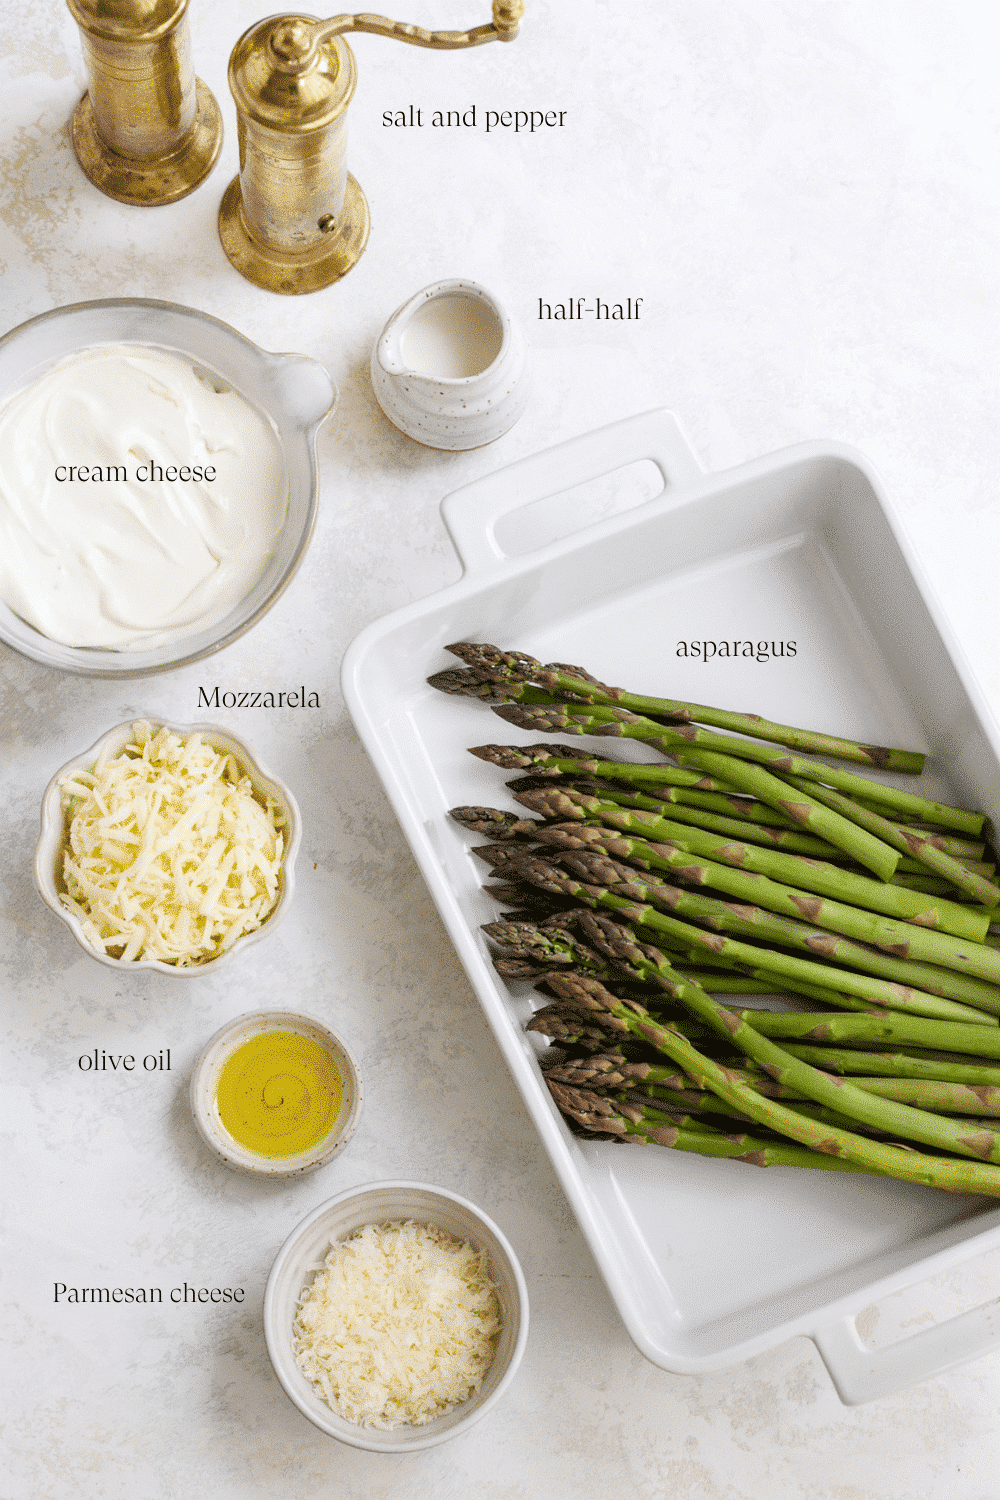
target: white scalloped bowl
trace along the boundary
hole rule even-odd
[[[35,852],[34,877],[37,890],[48,908],[65,924],[88,955],[107,966],[126,973],[156,971],[185,979],[216,971],[271,932],[288,911],[294,889],[294,865],[301,838],[301,814],[291,790],[258,761],[243,741],[226,729],[206,724],[176,724],[152,715],[138,714],[109,730],[89,748],[62,766],[48,783],[41,802],[41,830]],[[133,724],[146,720],[156,729],[163,727],[184,736],[199,731],[214,748],[233,755],[261,798],[271,797],[284,816],[284,852],[279,878],[279,896],[275,907],[258,929],[239,938],[228,951],[199,965],[181,968],[156,959],[121,960],[95,949],[86,939],[79,919],[61,903],[62,857],[66,827],[60,784],[69,775],[92,768],[106,746],[114,755],[132,739]]]
[[[409,1453],[429,1448],[466,1432],[498,1403],[514,1378],[526,1345],[528,1329],[528,1297],[524,1277],[513,1249],[497,1225],[468,1200],[448,1190],[414,1182],[393,1180],[353,1187],[320,1205],[294,1230],[279,1251],[267,1283],[264,1302],[264,1328],[268,1352],[276,1374],[289,1399],[318,1429],[346,1444],[377,1453]],[[384,1430],[354,1424],[334,1413],[297,1365],[293,1351],[293,1325],[299,1299],[331,1246],[363,1226],[400,1220],[428,1223],[486,1253],[488,1271],[501,1306],[501,1325],[493,1359],[478,1393],[428,1424]]]

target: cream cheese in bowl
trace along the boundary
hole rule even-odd
[[[265,614],[293,577],[312,533],[318,506],[317,430],[336,402],[336,391],[324,366],[304,355],[268,353],[214,317],[176,304],[139,299],[109,299],[59,308],[24,323],[0,339],[0,639],[35,661],[83,675],[137,677],[191,663],[233,642]]]
[[[170,641],[223,619],[247,595],[273,552],[287,512],[287,484],[278,436],[259,410],[217,376],[172,351],[133,345],[110,345],[71,355],[0,407],[0,598],[45,637],[70,646],[120,648]]]

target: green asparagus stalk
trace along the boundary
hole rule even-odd
[[[907,869],[907,860],[901,860],[900,865],[891,880],[891,884],[910,890],[943,897],[963,905],[969,910],[975,910],[989,918],[989,909],[981,905],[974,905],[963,898],[952,883],[940,877],[931,876],[929,872],[917,873]]]
[[[1000,1088],[990,1088],[940,1080],[921,1080],[851,1075],[850,1082],[865,1092],[878,1097],[939,1113],[969,1115],[979,1117],[1000,1116]]]
[[[879,1005],[938,1015],[954,1003],[905,983],[812,961],[771,949],[764,951],[752,944],[724,936],[720,931],[706,932],[642,902],[616,894],[608,888],[578,881],[555,865],[525,854],[518,865],[526,879],[556,893],[566,895],[585,905],[601,906],[623,913],[631,924],[638,924],[681,941],[693,950],[702,949],[708,954],[719,954],[755,968],[763,962],[776,974],[836,990]],[[996,1025],[983,1013],[977,1019],[992,1031]]]
[[[624,1140],[655,1144],[708,1157],[721,1157],[760,1167],[776,1166],[872,1172],[876,1169],[785,1142],[771,1141],[745,1134],[724,1135],[720,1133],[686,1130],[674,1124],[668,1115],[654,1109],[613,1103],[598,1095],[553,1083],[549,1086],[560,1111],[587,1132],[617,1136]]]
[[[760,987],[755,992],[800,1000],[806,998],[835,1010],[848,1010],[865,1013],[885,1011],[888,1007],[885,1002],[865,999],[815,983],[811,983],[800,975],[777,974],[765,966],[770,949],[758,949],[762,962],[756,965],[723,959],[718,955],[708,955],[678,943],[670,947],[670,958],[676,967],[697,980],[710,992],[719,987],[714,976],[715,965],[719,965],[723,976],[732,971],[751,977]],[[700,977],[699,966],[710,962],[713,968],[707,971],[705,981]],[[911,1013],[920,1014],[924,1012],[918,1003]],[[725,993],[726,987],[724,983],[718,992]],[[658,941],[666,942],[662,935],[658,935]]]
[[[988,854],[987,845],[983,842],[936,832],[928,826],[910,823],[898,819],[892,820],[900,831],[912,834],[933,847],[962,861],[979,862]]]
[[[800,792],[797,798],[791,796],[787,784],[759,765],[749,764],[730,755],[723,756],[699,749],[681,752],[664,740],[660,747],[666,746],[677,758],[733,780],[737,786],[791,817],[803,827],[832,843],[886,881],[893,874],[899,862],[899,853],[842,816],[832,812],[809,794]],[[653,739],[669,731],[630,715],[627,722],[617,720],[603,727],[590,718],[579,721],[587,725],[578,732],[616,732],[649,739],[648,728],[656,732]],[[544,713],[553,719],[549,709],[524,710],[518,705],[509,705],[495,710],[509,722],[532,728],[539,727],[537,715]],[[561,716],[560,723],[546,722],[543,727],[571,729],[572,718],[556,704],[555,709]],[[535,716],[529,724],[523,717],[529,713]],[[712,736],[713,741],[720,740],[722,736]]]
[[[651,794],[664,801],[676,801],[666,794],[679,789],[732,796],[737,789],[719,777],[699,777],[699,772],[683,766],[631,762],[627,760],[596,760],[571,745],[554,744],[512,745],[487,744],[473,746],[468,752],[510,771],[531,771],[545,777],[593,777],[602,783],[616,783]],[[912,830],[929,838],[933,846],[958,858],[982,859],[986,844],[934,832],[926,825]],[[774,807],[766,814],[762,807],[755,817],[775,816]],[[609,787],[603,784],[600,795],[609,795]],[[864,805],[865,798],[855,798]],[[707,808],[709,804],[693,803]]]
[[[735,769],[746,760],[766,768],[776,776],[798,775],[810,781],[817,780],[852,795],[866,796],[902,813],[974,836],[982,832],[985,816],[965,809],[958,809],[866,779],[856,773],[798,756],[785,754],[751,742],[690,725],[675,730],[623,710],[593,706],[582,710],[567,704],[535,705],[505,704],[492,710],[505,721],[530,730],[631,738],[655,745],[683,765],[694,766],[732,782],[739,789],[758,794]],[[723,761],[702,759],[706,754],[725,756]],[[794,806],[781,808],[795,816]]]
[[[1000,1175],[991,1159],[1000,1153],[1000,1136],[987,1132],[968,1134],[962,1126],[920,1110],[872,1097],[795,1059],[705,995],[699,997],[696,986],[684,986],[684,1002],[698,1008],[742,1051],[764,1063],[773,1078],[794,1085],[802,1079],[802,1092],[815,1101],[860,1121],[954,1153],[951,1157],[928,1156],[878,1142],[800,1114],[730,1078],[728,1071],[701,1053],[674,1028],[657,1024],[641,1006],[616,1001],[597,981],[562,974],[558,987],[588,1014],[603,1012],[621,1031],[640,1035],[680,1066],[693,1079],[760,1124],[827,1155],[909,1180],[959,1191],[1000,1194]]]
[[[932,1052],[867,1051],[852,1047],[827,1047],[785,1040],[782,1045],[793,1055],[827,1071],[862,1076],[884,1076],[905,1079],[945,1081],[990,1089],[1000,1089],[1000,1068],[972,1062],[960,1054]]]
[[[903,1015],[881,1013],[846,1017],[842,1015],[788,1014],[753,1009],[739,1011],[740,1018],[765,1033],[780,1036],[786,1049],[819,1067],[825,1067],[824,1057],[830,1060],[828,1071],[949,1081],[973,1086],[1000,1087],[1000,1069],[970,1061],[963,1039],[969,1035],[967,1027],[950,1022],[939,1032],[934,1022],[921,1020],[914,1029],[914,1045],[924,1049],[919,1055],[861,1050],[862,1043],[886,1040],[893,1046],[906,1041],[905,1027],[896,1027],[895,1021],[910,1019]],[[679,957],[662,954],[654,945],[642,942],[634,930],[604,912],[583,910],[576,920],[590,956],[619,966],[621,972],[653,980],[667,992]],[[801,985],[801,990],[835,1009],[847,999],[817,986]],[[785,1039],[805,1034],[815,1037],[814,1044]],[[710,992],[713,979],[705,982],[684,970],[685,977],[692,977]],[[994,1046],[997,1034],[990,1028],[983,1028]],[[842,1038],[852,1046],[828,1045]]]
[[[926,1018],[898,1011],[866,1014],[822,1013],[783,1013],[771,1011],[745,1009],[738,1012],[741,1020],[767,1036],[814,1044],[883,1045],[889,1047],[910,1046],[1000,1060],[1000,1028]]]
[[[695,771],[658,762],[654,764],[613,761],[594,759],[587,751],[570,745],[541,743],[529,746],[488,744],[470,748],[469,753],[504,770],[532,771],[538,774],[584,776],[645,788],[682,788],[731,793],[736,789],[721,779],[705,776]]]
[[[517,814],[485,806],[462,806],[451,809],[449,815],[470,831],[496,841],[504,842],[532,837],[537,827],[535,820],[521,818]]]
[[[567,1059],[545,1068],[546,1079],[603,1093],[628,1090],[634,1098],[637,1092],[662,1102],[670,1108],[688,1107],[711,1110],[713,1103],[728,1111],[732,1108],[711,1093],[692,1091],[690,1079],[670,1063],[631,1062],[620,1051]],[[760,1073],[727,1062],[730,1072],[756,1091],[773,1098],[793,1097],[791,1091]]]
[[[620,1051],[564,1060],[544,1068],[546,1080],[621,1097],[623,1089],[633,1097],[639,1094],[660,1102],[671,1110],[685,1108],[714,1111],[713,1106],[732,1112],[731,1107],[709,1092],[692,1089],[690,1078],[670,1063],[630,1063]],[[771,1080],[729,1063],[728,1067],[734,1076],[768,1097],[783,1098],[790,1092]]]
[[[697,1020],[713,1027],[736,1048],[764,1067],[771,1079],[805,1098],[869,1127],[956,1154],[1000,1164],[1000,1134],[976,1132],[970,1136],[965,1123],[867,1093],[858,1088],[854,1080],[837,1079],[793,1056],[688,981],[679,987],[677,997]],[[553,988],[561,997],[591,1011],[593,998],[606,1007],[613,1001],[612,1014],[618,1016],[621,1005],[598,981],[573,974],[562,974],[553,979]],[[690,1067],[684,1068],[695,1081],[726,1098],[713,1083],[714,1062],[696,1078]],[[739,1107],[760,1123],[768,1122],[751,1109],[745,1092]],[[736,1080],[736,1087],[746,1087]]]
[[[996,1100],[980,1115],[973,1092],[961,1086],[938,1082],[920,1082],[895,1079],[851,1077],[851,1084],[866,1093],[911,1107],[963,1116],[957,1123],[968,1135],[969,1129],[996,1133],[1000,1104]],[[712,1117],[720,1113],[733,1118],[746,1119],[745,1115],[707,1092],[688,1089],[681,1091],[655,1083],[631,1088],[616,1088],[606,1083],[590,1086],[606,1098],[643,1107],[648,1106],[668,1112],[673,1122],[683,1128],[700,1129],[720,1128]],[[856,1121],[841,1112],[802,1098],[792,1089],[754,1076],[730,1065],[729,1072],[765,1097],[778,1099],[794,1112],[846,1129],[885,1137],[893,1132]],[[565,1081],[554,1076],[561,1070],[553,1069],[546,1073],[546,1082]]]
[[[607,887],[631,900],[648,903],[717,932],[731,932],[751,942],[774,943],[805,950],[837,964],[923,991],[927,996],[944,997],[948,1001],[923,1012],[944,1017],[973,1019],[972,1008],[977,1008],[995,1018],[1000,1012],[1000,990],[991,982],[923,961],[884,953],[794,917],[778,915],[741,897],[737,902],[719,900],[676,886],[649,872],[640,872],[594,852],[563,852],[558,858],[559,865],[587,882]],[[724,878],[735,885],[739,873],[720,866]],[[771,951],[761,961],[773,966]]]
[[[683,1134],[692,1133],[702,1137],[723,1138],[733,1141],[744,1136],[742,1128],[748,1123],[747,1118],[704,1091],[696,1096],[702,1103],[683,1106],[673,1104],[657,1096],[644,1095],[632,1090],[620,1090],[601,1093],[594,1091],[596,1097],[606,1100],[617,1110],[625,1110],[630,1116],[633,1111],[641,1111],[646,1119],[655,1119],[665,1126],[672,1126]],[[729,1155],[728,1151],[710,1150],[701,1154],[716,1155]],[[776,1145],[779,1138],[771,1137]]]
[[[644,714],[660,715],[678,723],[700,722],[813,753],[825,754],[885,769],[921,774],[925,758],[922,754],[863,743],[781,724],[753,714],[742,714],[682,701],[636,695],[602,684],[589,677],[560,671],[556,663],[545,667],[523,653],[504,652],[493,646],[459,642],[446,648],[461,659],[481,677],[509,688],[512,684],[529,681],[549,690],[585,698],[600,705],[619,706]]]
[[[639,1082],[661,1083],[681,1093],[691,1087],[690,1079],[670,1063],[654,1063],[638,1064],[630,1063],[622,1052],[616,1051],[580,1058],[566,1059],[555,1065],[547,1065],[544,1070],[547,1078],[575,1087],[603,1089]]]
[[[967,871],[995,880],[997,867],[995,861],[987,860],[976,860],[966,856],[952,856],[957,864]],[[915,874],[927,876],[929,872],[928,867],[914,857],[902,855],[896,872]],[[955,899],[961,901],[972,899],[964,892],[959,892]],[[937,848],[936,844],[930,847]]]
[[[672,821],[700,828],[726,838],[732,838],[783,851],[826,860],[845,857],[842,852],[826,840],[801,831],[801,825],[792,826],[792,819],[783,822],[774,809],[767,809],[776,816],[770,824],[746,819],[739,815],[727,816],[685,804],[670,804],[669,814]],[[579,796],[593,796],[604,805],[652,812],[656,816],[663,816],[664,809],[661,800],[638,793],[625,793],[606,788],[579,789],[562,783],[557,790],[572,800]],[[511,788],[516,798],[520,797],[521,789],[511,782]]]
[[[899,958],[920,960],[1000,984],[1000,951],[917,925],[898,921],[828,897],[808,893],[762,874],[694,855],[689,849],[671,844],[651,844],[641,839],[614,837],[591,827],[553,825],[539,830],[539,841],[563,849],[589,850],[648,869],[669,871],[686,883],[712,889],[794,919],[800,919],[876,947]],[[849,882],[842,871],[834,873]],[[1000,990],[996,1005],[1000,1012]]]
[[[628,834],[655,845],[667,844],[796,887],[930,929],[935,929],[982,944],[989,926],[988,917],[952,902],[928,899],[921,894],[858,875],[831,864],[731,840],[643,811],[630,811],[589,798],[552,788],[522,794],[524,804],[547,820],[559,819],[567,808],[619,832],[618,838],[589,823],[578,828],[577,837],[583,843],[606,848],[617,857],[632,858],[624,849],[638,842]],[[535,838],[545,843],[551,836],[544,827],[536,826]]]
[[[621,806],[642,806],[650,810],[663,808],[664,804],[696,809],[720,816],[792,832],[799,831],[799,827],[791,817],[768,805],[738,793],[726,793],[681,787],[654,787],[645,792],[621,783],[609,784],[578,777],[557,783],[559,787],[572,787],[619,802]],[[537,785],[546,786],[553,785],[550,778],[521,777],[507,784],[515,794]]]
[[[1000,1089],[980,1088],[942,1080],[923,1080],[851,1074],[848,1079],[852,1086],[873,1096],[937,1114],[962,1116],[962,1120],[957,1122],[967,1129],[970,1119],[992,1131],[998,1130],[997,1119],[1000,1115]],[[791,1107],[811,1114],[824,1107],[804,1102],[794,1089],[737,1069],[732,1070],[751,1086],[768,1097],[781,1099]],[[643,1086],[653,1098],[675,1098],[672,1088],[655,1083]],[[706,1109],[705,1103],[699,1101],[697,1091],[688,1090],[681,1104],[691,1110]],[[837,1111],[833,1116],[823,1115],[832,1122],[852,1128],[851,1118]],[[613,1091],[613,1086],[602,1080],[596,1080],[592,1087]],[[822,1062],[815,1065],[827,1073]],[[803,1060],[798,1052],[789,1054]]]
[[[606,913],[580,910],[577,921],[588,943],[579,945],[561,926],[549,930],[527,920],[507,920],[484,924],[483,931],[511,957],[493,961],[501,973],[509,961],[534,963],[537,973],[520,971],[510,977],[527,978],[543,977],[556,968],[572,966],[609,984],[631,977],[636,983],[670,989],[679,968],[701,983],[701,977],[685,962],[693,953],[683,948],[668,959],[660,947],[642,943],[633,933],[628,936],[628,957],[623,956],[622,935],[628,930]],[[777,974],[763,966],[740,965],[740,974],[733,974],[734,961],[704,951],[696,957],[724,968],[722,974],[709,973],[702,986],[710,991],[746,993],[748,984],[754,993],[801,995],[832,1008],[871,1010],[877,1004],[826,987]],[[551,944],[552,937],[566,940],[560,948]],[[603,959],[611,966],[602,973],[597,965]],[[760,949],[759,955],[765,964],[769,951]]]
[[[595,794],[622,799],[622,805],[677,804],[740,819],[793,829],[798,827],[791,818],[740,793],[720,780],[682,767],[669,767],[674,777],[687,776],[693,780],[673,784],[619,777],[601,778],[583,771],[582,766],[614,765],[613,762],[563,760],[559,764],[572,769],[561,772],[544,768],[532,771],[507,783],[511,789],[526,790],[555,784],[561,787],[571,786]],[[478,758],[497,763],[496,752],[507,748],[489,745],[471,748],[470,752]],[[500,760],[510,759],[502,753]]]
[[[765,948],[755,949],[758,961],[753,963],[694,945],[684,938],[658,931],[654,934],[656,946],[646,945],[651,955],[659,949],[669,949],[668,964],[703,982],[697,971],[702,964],[711,966],[703,987],[710,990],[719,982],[711,970],[721,969],[723,976],[735,972],[752,980],[758,987],[754,992],[806,998],[833,1010],[882,1011],[889,1008],[885,998],[880,1000],[866,999],[811,981],[800,972],[778,972],[767,966],[773,951]],[[621,959],[620,934],[630,929],[603,911],[581,908],[574,919],[592,950],[610,960]],[[904,1002],[890,1007],[922,1014],[919,999],[912,1008]],[[650,983],[648,972],[636,977]]]
[[[909,855],[934,874],[945,878],[958,889],[989,908],[995,908],[1000,902],[1000,887],[968,868],[938,846],[931,838],[925,837],[841,795],[833,789],[811,785],[811,795],[828,807],[903,853]],[[788,776],[789,784],[801,787],[801,778]]]
[[[573,1046],[602,1053],[609,1045],[611,1038],[606,1027],[595,1023],[559,1004],[544,1007],[533,1014],[525,1024],[525,1030],[547,1036],[561,1046]]]
[[[708,969],[702,969],[695,965],[686,965],[678,961],[676,967],[714,994],[748,994],[786,996],[790,993],[789,987],[783,983],[778,976],[754,977],[737,973],[726,973]]]

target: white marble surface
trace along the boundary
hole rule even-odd
[[[812,436],[847,440],[875,460],[995,709],[1000,706],[994,594],[1000,430],[994,411],[1000,327],[997,49],[1000,15],[992,0],[797,3],[793,0],[529,0],[523,37],[511,47],[441,56],[362,36],[350,163],[371,201],[373,231],[367,254],[341,285],[299,300],[259,292],[228,266],[215,235],[217,200],[236,167],[236,131],[225,66],[234,39],[272,6],[236,0],[191,6],[195,65],[223,106],[227,134],[220,165],[196,194],[171,208],[135,211],[103,198],[78,172],[66,126],[84,82],[77,28],[58,0],[27,8],[4,0],[0,327],[71,301],[116,294],[170,298],[216,314],[267,348],[303,351],[325,362],[341,390],[340,410],[321,435],[322,513],[296,582],[252,634],[206,664],[137,683],[80,682],[0,652],[3,818],[4,1170],[2,1500],[294,1497],[564,1497],[613,1491],[683,1500],[995,1500],[1000,1357],[994,1355],[859,1410],[841,1407],[812,1344],[800,1339],[726,1372],[682,1378],[647,1365],[628,1340],[502,1063],[339,697],[338,662],[361,626],[454,580],[460,571],[437,510],[448,490],[559,439],[658,404],[672,406],[713,470]],[[321,711],[217,712],[294,787],[306,827],[295,907],[278,933],[218,978],[125,980],[84,956],[38,899],[29,874],[40,793],[52,771],[106,728],[143,709],[179,721],[196,718],[199,685],[315,689]],[[279,1243],[312,1206],[353,1182],[399,1175],[457,1188],[493,1215],[519,1251],[532,1298],[532,1331],[521,1373],[501,1407],[463,1439],[408,1460],[351,1451],[316,1432],[282,1396],[260,1334],[262,1285]],[[263,1004],[301,1007],[329,1020],[354,1050],[366,1083],[366,1114],[351,1148],[322,1174],[282,1189],[233,1176],[207,1158],[186,1109],[185,1078],[206,1037],[238,1011]],[[489,449],[454,456],[417,448],[384,422],[367,377],[371,346],[390,311],[421,285],[455,275],[491,286],[525,324],[535,371],[535,399],[519,426]],[[173,1285],[244,1286],[243,1309],[54,1307],[52,1284]],[[534,135],[382,128],[382,112],[407,107],[565,109],[565,128]],[[995,1261],[879,1309],[880,1336],[905,1333],[1000,1291]],[[639,323],[539,323],[537,305],[573,297],[644,298]],[[81,1073],[76,1058],[94,1048],[143,1054],[171,1047],[172,1072],[127,1077]],[[478,0],[411,0],[404,17],[432,27],[480,20]]]

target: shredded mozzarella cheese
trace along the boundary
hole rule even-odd
[[[500,1310],[496,1292],[486,1273],[485,1256],[433,1225],[398,1221],[365,1225],[344,1242],[332,1245],[322,1268],[300,1298],[293,1331],[293,1348],[298,1366],[335,1413],[356,1424],[388,1431],[405,1423],[423,1426],[477,1392],[491,1363],[500,1326]]]
[[[133,740],[115,756],[104,751],[91,771],[77,771],[60,782],[66,822],[61,903],[78,918],[89,944],[124,960],[158,960],[181,967],[203,964],[231,948],[239,937],[258,928],[277,904],[283,845],[281,812],[270,798],[262,804],[232,754],[216,750],[198,732],[183,738],[163,726],[155,732],[147,722],[133,724]]]

